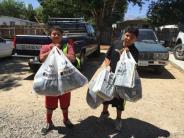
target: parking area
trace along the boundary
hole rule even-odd
[[[119,133],[114,130],[113,118],[114,120],[116,116],[115,109],[110,107],[110,118],[104,122],[100,122],[98,118],[102,109],[102,106],[94,110],[89,107],[86,102],[86,94],[88,85],[72,92],[72,97],[69,115],[72,121],[75,125],[73,129],[66,129],[62,122],[62,116],[60,110],[58,109],[54,112],[53,119],[54,123],[58,128],[45,136],[40,135],[40,131],[45,122],[45,118],[44,97],[36,95],[32,93],[32,86],[34,75],[30,71],[27,63],[27,59],[21,58],[13,58],[15,57],[2,60],[0,60],[0,98],[1,96],[0,105],[0,138],[9,137],[25,137],[23,138],[33,137],[37,138],[44,137],[72,137],[89,138],[93,137],[100,138],[108,137],[119,138],[128,138],[132,137],[139,138],[154,138],[161,137],[180,138],[184,137],[184,92],[183,86],[184,74],[181,70],[178,69],[170,63],[166,66],[162,74],[160,75],[144,70],[139,73],[141,78],[143,90],[143,98],[139,101],[135,103],[127,102],[125,111],[122,116],[123,120],[123,128]],[[88,62],[89,61],[83,73],[90,80],[95,72],[101,64],[104,58],[104,54],[105,50],[104,49],[99,58],[89,57]]]

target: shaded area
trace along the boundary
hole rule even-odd
[[[157,79],[175,79],[175,78],[171,73],[171,71],[170,73],[167,69],[163,68],[162,70],[162,73],[156,73],[153,69],[149,68],[141,68],[137,70],[139,71],[138,72],[141,78]]]
[[[11,58],[4,58],[0,59],[0,90],[7,91],[15,87],[21,86],[22,85],[18,82],[22,79],[21,76],[22,75],[26,74],[29,70],[28,65],[26,65],[28,59],[22,58],[17,58],[13,57]]]
[[[95,57],[89,56],[85,65],[84,70],[82,73],[87,77],[89,81],[90,81],[93,76],[97,70],[101,65],[105,58],[105,53],[99,53],[101,54],[97,57]]]
[[[32,74],[28,76],[25,78],[23,79],[26,80],[34,80],[34,78],[35,74],[33,72]]]
[[[0,76],[0,90],[2,90],[7,91],[15,87],[21,86],[18,81],[22,79],[19,77],[14,77],[10,75],[2,75],[4,76]]]
[[[130,118],[122,120],[123,126],[120,132],[118,132],[115,130],[114,129],[114,122],[112,119],[108,119],[104,121],[100,121],[99,118],[98,118],[94,116],[90,116],[84,120],[80,121],[80,123],[75,125],[73,129],[68,129],[64,127],[56,127],[56,129],[60,135],[61,134],[64,135],[65,138],[75,137],[90,138],[107,138],[111,137],[116,138],[131,138],[129,137],[138,138],[149,138],[166,137],[170,136],[170,133],[166,130],[162,129],[147,122],[139,120],[134,118]]]
[[[1,66],[0,70],[0,74],[4,74],[6,73],[13,74],[17,73],[15,74],[19,73],[22,74],[22,72],[27,71],[29,71],[28,65],[27,62],[28,64],[28,59],[24,58],[20,58],[12,57],[13,58],[8,58],[0,59],[0,68]]]

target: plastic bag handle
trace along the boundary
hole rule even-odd
[[[54,46],[53,48],[54,48],[56,52],[57,49],[58,54],[61,55],[60,49],[58,47]]]

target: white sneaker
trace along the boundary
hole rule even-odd
[[[120,131],[122,127],[122,120],[120,119],[116,119],[115,122],[115,129],[118,131]]]

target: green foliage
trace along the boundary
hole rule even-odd
[[[10,16],[20,18],[26,18],[25,14],[26,12],[26,8],[24,3],[23,2],[19,2],[14,0],[4,0],[0,1],[0,15],[3,16]]]
[[[181,22],[183,23],[184,21],[184,7],[183,9],[184,1],[182,0],[159,0],[156,2],[152,2],[149,7],[149,11],[148,11],[147,15],[151,23],[152,24],[156,26],[171,24],[177,24]]]
[[[30,4],[29,4],[26,10],[26,19],[30,20],[31,21],[36,21],[35,18],[36,14],[35,10],[34,10],[32,5]]]
[[[43,8],[41,6],[39,7],[34,10],[36,15],[35,15],[39,22],[44,22]]]
[[[30,3],[27,7],[24,2],[20,2],[15,0],[0,0],[0,16],[7,16],[14,17],[18,18],[25,19],[32,21],[35,21],[36,12],[35,11],[33,8],[33,7]]]
[[[95,24],[95,28],[100,32],[104,31],[105,30],[109,32],[110,33],[111,32],[112,24],[115,23],[120,20],[123,20],[125,12],[126,12],[128,5],[131,1],[134,5],[137,4],[142,7],[143,1],[149,1],[147,0],[38,0],[38,1],[43,8],[44,19],[45,23],[49,17],[68,17],[83,17],[87,20],[94,23]]]

